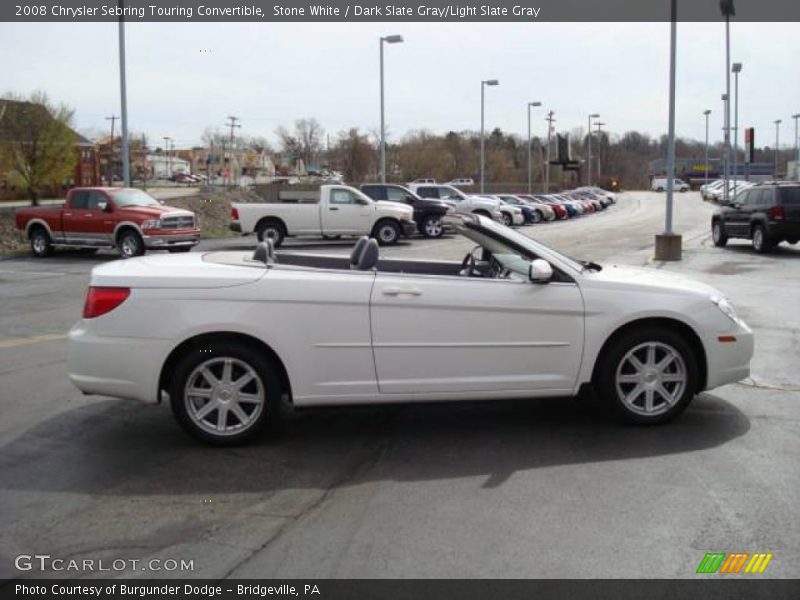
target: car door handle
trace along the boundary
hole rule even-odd
[[[418,296],[422,295],[422,291],[420,289],[412,287],[386,287],[382,289],[382,294],[389,296],[396,296],[405,295]]]
[[[329,210],[333,211],[337,211],[340,209],[337,207],[329,207]]]

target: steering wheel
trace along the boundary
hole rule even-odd
[[[475,246],[464,258],[461,263],[462,269],[462,273],[469,277],[482,277],[483,275],[477,267],[477,263],[475,255],[475,251],[481,246]]]

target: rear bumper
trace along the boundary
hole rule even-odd
[[[68,349],[68,372],[70,381],[84,393],[136,400],[146,403],[155,403],[159,402],[158,384],[163,358],[170,350],[168,340],[143,339],[139,338],[101,336],[94,334],[91,320],[81,320],[70,330]]]
[[[772,221],[767,224],[767,236],[774,239],[796,239],[800,238],[800,222]]]
[[[197,233],[185,234],[148,235],[142,236],[146,248],[153,249],[194,246],[199,243],[200,235],[198,231]]]
[[[241,233],[242,231],[241,223],[237,221],[234,221],[229,224],[229,229],[234,232]]]

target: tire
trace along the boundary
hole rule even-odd
[[[29,237],[31,250],[33,255],[38,258],[43,258],[52,254],[53,248],[49,234],[43,227],[39,226],[32,228]]]
[[[503,212],[502,215],[503,222],[507,227],[511,227],[513,224],[513,218],[509,213]]]
[[[542,222],[544,218],[541,212],[537,209],[533,211],[533,216],[532,223],[535,224]]]
[[[654,425],[669,421],[684,411],[698,390],[698,369],[697,358],[690,344],[678,333],[662,327],[644,327],[626,333],[613,342],[599,359],[595,376],[595,384],[602,399],[609,404],[620,418],[627,423],[642,425]],[[669,357],[673,357],[660,370],[657,365]],[[635,366],[637,361],[641,369]]]
[[[130,258],[143,255],[145,252],[144,242],[138,232],[129,229],[121,233],[117,241],[117,248],[119,253],[122,258]]]
[[[177,363],[169,392],[172,411],[178,423],[189,435],[203,442],[217,446],[237,445],[247,442],[262,432],[267,423],[276,418],[282,391],[280,379],[276,370],[262,355],[247,345],[234,342],[223,342],[218,344],[208,343],[202,348],[195,348],[183,356]],[[237,382],[249,376],[243,385],[237,388]]]
[[[798,239],[796,238],[791,238],[786,240],[789,244],[794,245],[798,243]]]
[[[284,240],[286,233],[284,227],[279,221],[267,219],[258,223],[255,231],[258,241],[262,242],[267,238],[271,238],[274,246],[276,248],[280,247]]]
[[[437,215],[429,215],[424,217],[419,227],[420,232],[424,237],[431,238],[439,238],[444,234],[444,229],[441,216]]]
[[[723,224],[719,220],[715,220],[712,224],[712,238],[713,242],[716,247],[725,247],[728,241],[728,237],[725,232]]]
[[[384,246],[393,245],[397,243],[401,234],[399,226],[394,221],[388,220],[382,220],[377,223],[373,229],[371,237],[377,240],[379,245]]]
[[[753,248],[758,253],[764,254],[770,252],[773,247],[773,243],[767,236],[765,229],[762,225],[756,225],[753,230],[752,239]]]
[[[185,253],[191,251],[192,247],[190,246],[184,246],[180,247],[170,248],[167,249],[169,253]]]
[[[655,190],[660,193],[665,191],[663,187],[659,187]]]

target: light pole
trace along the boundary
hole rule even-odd
[[[554,129],[552,124],[556,121],[554,117],[554,111],[550,110],[546,119],[544,119],[548,122],[546,155],[545,168],[545,183],[543,192],[546,194],[549,193],[550,177],[550,158],[551,136]]]
[[[598,139],[598,144],[602,144],[602,138],[600,134],[602,133],[602,128],[607,124],[600,122],[596,122],[594,127],[597,127]],[[598,180],[601,176],[601,145],[597,152],[597,174]]]
[[[720,0],[720,9],[722,14],[725,18],[726,58],[726,92],[724,98],[726,104],[724,117],[725,121],[724,138],[724,155],[725,185],[723,189],[723,200],[726,205],[729,199],[729,191],[728,187],[730,155],[730,80],[731,67],[730,58],[730,17],[735,15],[734,0]]]
[[[587,173],[587,186],[591,186],[591,149],[592,135],[591,124],[592,118],[599,118],[601,115],[594,113],[596,114],[590,114],[588,118],[588,141],[587,162],[588,166]]]
[[[125,57],[125,37],[124,18],[120,16],[119,21],[119,62],[120,84],[121,114],[121,152],[123,183],[125,187],[130,187],[131,183],[130,178],[129,146],[128,135],[127,110],[126,76]],[[120,15],[125,14],[123,13],[123,0],[119,0]]]
[[[775,159],[774,174],[776,179],[778,178],[779,166],[779,127],[783,120],[778,119],[773,122],[776,126],[775,149]]]
[[[712,112],[709,108],[702,113],[705,115],[705,184],[708,185],[709,171],[709,158],[708,154],[709,144],[709,116]]]
[[[733,167],[734,186],[733,191],[733,197],[736,196],[738,177],[738,76],[742,69],[742,63],[734,63],[732,66],[732,71],[734,74],[735,83],[734,88],[734,128],[733,126],[734,138]]]
[[[531,159],[532,161],[531,152],[531,107],[540,107],[542,103],[537,101],[535,102],[529,102],[527,105],[528,147],[528,194],[531,194],[532,190],[532,174]]]
[[[170,141],[173,139],[167,136],[165,136],[162,138],[165,142],[165,152],[167,180],[171,175],[170,163],[169,154],[169,149]]]
[[[800,113],[791,115],[795,122],[795,178],[800,181],[800,138],[798,138],[798,119],[800,119]]]
[[[728,98],[729,98],[728,94],[722,94],[721,99],[723,103],[723,134],[724,138],[723,155],[723,172],[722,177],[724,181],[723,192],[723,203],[727,205],[728,197],[729,173],[728,163],[729,159],[728,148],[729,141],[728,120],[727,112],[729,107]]]
[[[499,85],[499,81],[495,79],[481,80],[481,107],[480,158],[480,191],[482,195],[484,193],[485,171],[485,155],[484,122],[484,112],[485,100],[484,96],[485,86],[495,86]]]
[[[402,35],[388,35],[380,38],[380,109],[381,137],[380,141],[381,145],[380,154],[381,182],[386,183],[386,156],[385,152],[386,148],[385,135],[384,96],[384,43],[395,44],[404,42]]]
[[[675,171],[675,103],[677,20],[677,0],[671,0],[670,62],[669,87],[668,132],[667,161],[667,180],[665,230],[662,234],[657,234],[655,240],[655,260],[681,260],[682,237],[673,233],[672,229],[673,213],[673,186]]]

